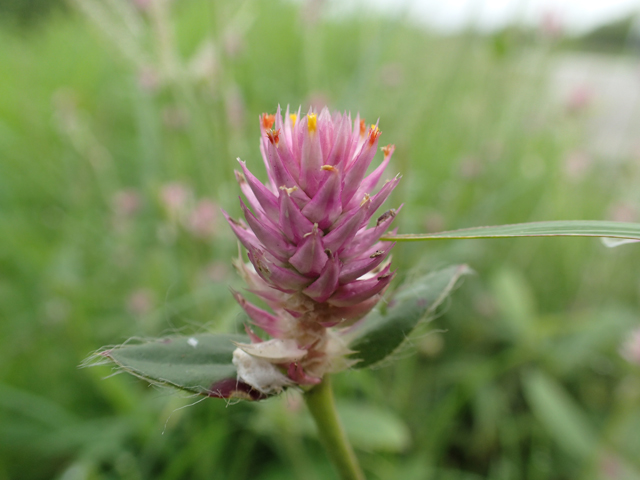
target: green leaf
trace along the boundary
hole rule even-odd
[[[94,358],[104,357],[112,361],[124,370],[153,384],[167,385],[198,394],[216,396],[220,383],[226,381],[225,388],[231,387],[229,381],[235,381],[237,376],[236,368],[232,363],[232,354],[236,347],[232,342],[249,342],[249,338],[243,335],[201,334],[187,337],[168,337],[139,344],[126,344],[98,352]],[[224,399],[231,396],[246,398],[252,395],[248,390],[234,389],[237,385],[233,384],[229,395],[224,395]]]
[[[0,384],[0,411],[8,412],[13,417],[24,417],[51,428],[55,428],[76,423],[77,419],[73,414],[65,409],[60,405],[54,402],[49,398],[42,396],[1,383]]]
[[[403,234],[384,236],[381,240],[394,241],[414,241],[446,239],[508,238],[517,237],[575,236],[580,237],[604,237],[640,240],[640,224],[634,223],[603,221],[548,221],[495,226],[478,227],[428,234]]]
[[[350,402],[345,401],[337,403],[337,409],[344,425],[345,430],[354,447],[366,451],[370,451],[400,453],[407,450],[411,443],[411,436],[409,428],[403,420],[392,411],[368,405],[364,405],[360,402]]]
[[[370,314],[362,325],[353,332],[349,346],[354,352],[349,358],[360,360],[353,368],[364,368],[375,364],[383,360],[398,349],[422,319],[432,313],[435,309],[449,294],[460,277],[472,271],[465,265],[457,265],[431,273],[406,283],[396,292],[385,311],[375,310]]]
[[[493,296],[505,326],[505,330],[515,339],[524,343],[528,343],[533,339],[537,314],[535,296],[524,274],[518,270],[502,267],[492,276],[491,283]]]
[[[535,370],[530,372],[523,377],[523,383],[525,396],[534,413],[538,419],[556,441],[560,447],[577,457],[585,459],[591,458],[598,444],[598,437],[591,423],[582,409],[556,381],[540,370]]]

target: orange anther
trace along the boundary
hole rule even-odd
[[[262,127],[266,130],[272,129],[275,122],[275,115],[271,114],[263,113],[261,117]]]
[[[380,136],[381,132],[376,125],[371,125],[371,127],[369,131],[369,142],[372,146],[379,136]]]
[[[279,141],[279,138],[280,130],[272,130],[270,129],[266,131],[266,134],[271,144],[277,145]]]

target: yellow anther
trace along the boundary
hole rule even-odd
[[[279,189],[286,192],[288,196],[292,196],[290,195],[297,190],[298,190],[298,187],[296,186],[289,188],[285,186],[280,186]]]
[[[327,171],[338,172],[338,171],[334,166],[330,165],[323,165],[322,167],[321,165],[321,170]]]
[[[370,195],[367,193],[365,193],[363,199],[360,204],[361,208],[363,206],[370,201]]]
[[[308,128],[309,132],[315,132],[317,127],[317,117],[315,113],[312,113],[308,115]]]
[[[297,119],[297,115],[295,114],[290,114],[290,118],[292,123],[292,127],[296,127],[295,126]]]

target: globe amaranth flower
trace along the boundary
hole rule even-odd
[[[261,183],[241,160],[236,177],[246,201],[240,200],[245,220],[235,221],[225,212],[229,224],[248,253],[249,263],[238,260],[234,265],[248,286],[248,290],[262,299],[272,310],[268,311],[248,302],[238,291],[232,293],[253,324],[273,338],[265,342],[248,328],[251,344],[237,344],[233,359],[243,389],[264,396],[275,393],[290,385],[311,385],[319,383],[324,375],[348,368],[353,363],[347,357],[350,352],[343,338],[348,327],[353,328],[374,308],[392,279],[389,253],[394,243],[378,241],[396,216],[397,210],[390,209],[372,221],[374,215],[398,184],[399,176],[388,180],[374,193],[394,150],[394,145],[382,147],[383,161],[367,175],[377,150],[381,132],[376,124],[369,127],[357,116],[353,122],[349,114],[331,113],[325,108],[319,115],[310,111],[305,117],[287,112],[283,118],[279,107],[276,115],[263,114],[260,118],[261,134],[260,146],[268,176],[267,185]]]

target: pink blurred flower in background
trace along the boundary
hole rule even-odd
[[[132,0],[134,5],[139,9],[143,11],[145,11],[149,9],[153,0]]]
[[[587,85],[575,85],[567,96],[565,106],[568,113],[573,114],[581,113],[591,106],[595,97],[593,90]]]
[[[621,348],[620,352],[623,357],[630,362],[640,366],[640,326],[634,330],[630,332],[629,336],[624,342]]]
[[[625,222],[636,222],[638,219],[638,209],[632,203],[626,202],[616,202],[609,207],[607,216],[610,220],[614,221]]]
[[[140,317],[144,316],[151,312],[155,305],[155,295],[153,291],[147,288],[140,288],[133,291],[129,296],[126,303],[127,309],[133,315]]]
[[[141,202],[140,194],[135,189],[124,189],[126,190],[121,190],[115,193],[112,199],[112,204],[114,212],[117,217],[128,218],[132,217],[140,210]]]
[[[161,84],[161,80],[159,75],[157,71],[154,67],[150,66],[142,66],[138,71],[137,80],[139,87],[143,90],[147,92],[152,93],[156,92],[159,88]]]
[[[540,31],[543,36],[554,40],[562,37],[564,32],[564,26],[560,13],[554,10],[548,10],[544,12],[540,21]]]
[[[591,157],[586,153],[580,150],[571,152],[565,157],[563,165],[564,174],[566,178],[572,181],[578,181],[584,178],[592,164]]]
[[[306,0],[301,11],[301,18],[306,28],[311,28],[317,25],[321,18],[325,7],[327,3],[327,0]]]
[[[229,265],[225,262],[217,261],[205,266],[204,273],[208,281],[219,282],[224,281],[227,277],[229,273]]]
[[[135,189],[127,189],[118,191],[114,194],[111,200],[112,210],[112,225],[115,230],[121,232],[126,231],[131,225],[134,218],[141,208],[142,202],[140,194]]]
[[[193,196],[191,189],[182,183],[174,182],[165,185],[161,188],[160,195],[160,200],[162,205],[168,213],[170,217],[175,218],[184,214]]]
[[[605,453],[599,460],[599,468],[602,479],[613,480],[628,478],[628,477],[624,476],[624,471],[622,463],[618,457],[611,453]]]
[[[219,206],[211,200],[207,199],[201,199],[190,212],[185,222],[185,228],[194,236],[201,239],[208,239],[216,235],[219,215]]]
[[[165,185],[161,188],[159,196],[161,204],[170,220],[167,224],[161,225],[162,234],[169,241],[173,241],[181,228],[196,239],[207,240],[215,236],[219,229],[219,205],[210,198],[201,198],[196,202],[194,193],[190,187],[178,182],[173,182]]]

